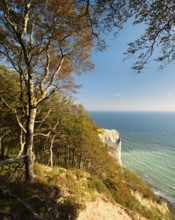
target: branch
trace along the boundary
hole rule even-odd
[[[48,91],[50,87],[53,83],[55,76],[58,74],[62,67],[65,59],[65,55],[62,54],[62,57],[60,62],[57,68],[57,69],[51,77],[50,83],[49,84],[46,89],[46,93]]]
[[[10,49],[5,46],[7,45],[4,45],[0,40],[0,45],[3,47],[4,51],[0,50],[0,54],[1,52],[6,58],[7,56],[7,58],[10,62],[14,69],[19,73],[18,64],[16,63],[15,62],[10,56],[9,51],[12,51],[14,52],[12,53],[16,53],[14,51],[11,47],[10,50],[8,50]]]
[[[21,199],[15,195],[10,193],[9,191],[1,187],[0,190],[1,194],[2,193],[9,198],[9,197],[16,200],[20,203],[21,203],[21,205],[25,208],[27,212],[33,216],[33,218],[31,219],[36,220],[46,220],[45,218],[38,215],[33,208],[26,203]]]
[[[0,135],[0,144],[2,140],[2,139],[11,132],[9,131],[7,131],[3,133],[1,137]]]
[[[50,97],[55,91],[54,88],[47,96],[45,91],[44,95],[43,93],[43,98],[40,98],[37,102],[36,107],[42,102]]]
[[[7,6],[7,2],[6,5],[5,5],[7,10],[8,16],[5,12],[4,16],[5,18],[8,23],[9,25],[10,23],[10,26],[15,30],[13,31],[17,32],[17,26],[13,23],[10,21],[9,16],[9,11],[10,9],[8,5]]]
[[[47,45],[46,52],[46,59],[45,72],[40,82],[40,89],[42,94],[45,95],[45,91],[43,85],[44,81],[45,81],[49,74],[49,72],[50,58],[49,51],[50,39]]]
[[[27,66],[28,74],[30,75],[32,71],[32,67],[30,65],[28,54],[25,43],[24,43],[21,33],[18,29],[16,25],[10,20],[10,18],[9,14],[10,8],[7,4],[8,3],[6,3],[7,13],[4,14],[4,17],[7,22],[7,24],[8,24],[13,28],[14,32],[15,33],[18,40],[18,42],[20,45],[22,49],[24,56],[25,61]]]
[[[27,30],[27,28],[29,17],[30,8],[31,4],[31,0],[29,0],[26,6],[26,15],[25,13],[24,18],[23,31],[21,36],[22,38],[25,34]]]
[[[45,76],[46,78],[48,73],[47,70],[49,67],[49,63],[47,64],[46,62],[46,74],[45,74],[43,79],[41,80],[40,85],[41,90],[42,94],[40,98],[37,101],[36,107],[37,106],[42,102],[51,96],[55,91],[53,88],[50,93],[47,96],[47,94],[49,90],[52,85],[56,75],[58,74],[62,67],[65,59],[65,57],[63,54],[60,62],[56,70],[52,75],[50,81],[50,82],[46,88],[44,90],[44,87],[42,85],[43,80],[45,80]],[[50,57],[48,55],[48,60],[46,61],[49,61]]]
[[[46,119],[49,117],[51,110],[49,109],[46,115],[46,117],[45,115],[41,121],[37,121],[36,119],[35,123],[40,123],[40,124],[37,128],[39,129]]]
[[[34,137],[37,136],[42,136],[46,137],[50,136],[51,132],[55,130],[58,124],[59,124],[58,119],[57,120],[57,121],[54,127],[52,128],[54,129],[52,129],[47,133],[46,134],[42,133],[36,133],[35,132]]]
[[[89,9],[91,6],[90,4],[90,0],[87,0],[86,8],[86,12],[85,12],[87,16],[88,21],[89,19],[90,25],[90,29],[91,27],[92,34],[94,34],[93,22],[90,14]]]
[[[0,95],[0,99],[3,103],[15,116],[19,126],[26,134],[26,130],[20,121],[20,120],[17,114],[16,109],[13,109]]]
[[[24,155],[19,157],[13,158],[2,160],[0,160],[0,166],[5,165],[16,163],[20,164],[19,163],[22,161],[20,160],[27,159],[28,156],[26,155]]]
[[[32,27],[31,26],[30,38],[30,42],[29,40],[30,44],[31,49],[32,47],[33,42],[33,38],[34,26],[35,26],[33,21],[31,25]]]

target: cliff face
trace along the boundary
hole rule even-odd
[[[101,129],[100,132],[99,137],[100,135],[101,140],[106,144],[109,149],[109,154],[113,157],[118,161],[120,165],[122,165],[121,156],[121,141],[120,136],[118,131],[113,129],[112,130],[106,129]]]
[[[129,209],[116,203],[111,202],[102,195],[99,194],[96,198],[95,201],[90,201],[86,203],[86,208],[79,213],[77,220],[128,220],[148,220],[151,218],[147,217],[147,218],[140,215],[140,214]],[[149,210],[158,210],[159,213],[162,213],[162,217],[159,218],[155,217],[155,219],[164,220],[169,220],[172,219],[165,215],[170,212],[166,204],[164,203],[159,204],[148,199],[146,199],[139,195],[139,202],[145,207]]]
[[[145,220],[147,219],[141,216],[137,213],[135,213],[132,211],[118,204],[114,204],[106,199],[101,195],[98,195],[95,201],[88,202],[86,203],[86,207],[84,210],[80,212],[78,217],[77,220],[120,220]]]

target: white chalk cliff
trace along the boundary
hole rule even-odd
[[[106,144],[109,149],[109,154],[116,159],[119,163],[120,164],[122,165],[121,156],[121,141],[120,136],[118,131],[113,129],[112,130],[106,129],[101,129],[100,132],[99,136],[103,142],[104,143]]]

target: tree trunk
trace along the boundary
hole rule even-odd
[[[51,140],[50,147],[50,165],[52,168],[53,164],[53,146],[55,138],[55,134]]]
[[[75,168],[75,149],[73,147],[72,152],[72,167]]]
[[[27,159],[25,163],[26,179],[27,182],[31,182],[33,179],[33,173],[34,175],[33,169],[33,165],[35,157],[34,153],[33,152],[33,143],[34,133],[34,129],[36,114],[36,107],[31,107],[29,110],[29,114],[27,119],[27,123],[26,142],[25,146],[24,153],[25,154],[27,155]]]
[[[66,162],[66,167],[68,170],[69,166],[69,162],[70,156],[69,147],[67,147],[67,154],[66,159],[67,157]]]
[[[21,156],[23,154],[25,143],[24,139],[23,141],[24,137],[23,139],[24,133],[22,129],[21,128],[20,137],[20,150],[18,154],[18,156]]]

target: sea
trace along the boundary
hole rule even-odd
[[[119,131],[122,143],[122,148],[121,157],[123,165],[137,175],[142,177],[147,184],[152,188],[154,192],[164,198],[171,203],[175,205],[175,112],[97,112],[93,112],[89,112],[89,113],[98,126],[108,129],[114,129]]]

